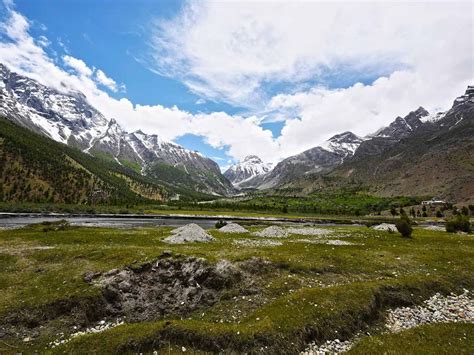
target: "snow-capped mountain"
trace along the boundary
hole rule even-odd
[[[319,146],[328,151],[333,152],[345,158],[352,156],[357,149],[360,145],[365,139],[365,138],[360,137],[351,132],[343,132],[345,133],[338,134],[332,137]]]
[[[385,138],[400,139],[406,136],[415,130],[423,124],[422,118],[429,117],[429,112],[422,107],[420,107],[416,110],[411,112],[404,117],[397,117],[389,126],[385,127],[380,130],[376,132],[375,136]]]
[[[272,169],[272,164],[268,163],[264,163],[258,156],[253,155],[249,155],[242,161],[236,164],[232,165],[229,169],[225,171],[224,175],[235,187],[240,188],[250,188],[258,186],[258,178],[268,173]]]
[[[218,164],[197,152],[188,150],[172,142],[166,141],[154,134],[150,135],[139,131],[131,133],[125,132],[114,119],[108,119],[88,103],[83,93],[63,93],[40,84],[34,80],[10,71],[6,66],[0,64],[0,114],[21,125],[55,140],[78,148],[92,155],[100,155],[114,160],[120,164],[131,166],[139,166],[142,173],[154,176],[158,174],[160,181],[172,184],[178,184],[175,178],[178,175],[187,175],[179,181],[186,181],[187,187],[201,192],[224,195],[233,192],[233,187],[221,173]],[[164,177],[156,172],[158,164],[165,164],[174,169],[172,174],[167,175],[170,181],[161,181]]]
[[[320,145],[285,159],[277,164],[273,170],[264,176],[259,186],[260,189],[276,187],[308,174],[327,171],[339,165],[352,156],[359,146],[365,139],[357,136],[351,132],[345,132],[332,137]]]

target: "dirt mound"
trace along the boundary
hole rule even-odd
[[[197,242],[210,242],[214,240],[214,238],[208,234],[205,230],[196,224],[192,223],[175,229],[172,231],[172,235],[162,240],[167,243],[176,244],[188,243]]]
[[[170,314],[183,315],[202,307],[207,307],[217,303],[223,290],[231,288],[243,280],[243,273],[238,267],[224,259],[215,265],[209,264],[205,259],[189,257],[185,259],[164,258],[151,263],[146,264],[137,269],[129,267],[122,270],[112,270],[100,277],[96,282],[102,289],[102,293],[108,304],[108,313],[120,316],[126,316],[128,321],[143,321],[157,319]]]
[[[383,223],[372,227],[372,229],[380,231],[396,232],[397,230],[395,225],[393,224]]]
[[[252,234],[259,237],[266,237],[264,238],[273,237],[277,237],[279,238],[288,236],[288,233],[284,228],[276,226],[270,226],[258,232]]]
[[[238,224],[234,223],[230,223],[224,226],[219,229],[219,232],[228,233],[248,233],[248,230]]]

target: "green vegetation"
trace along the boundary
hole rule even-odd
[[[188,350],[252,352],[264,347],[268,353],[291,353],[304,348],[306,343],[314,339],[321,341],[335,337],[346,338],[364,327],[370,327],[378,321],[385,308],[421,302],[436,292],[461,292],[462,288],[474,290],[474,240],[471,235],[452,235],[442,232],[415,228],[411,239],[363,227],[328,227],[333,233],[327,238],[344,240],[353,244],[337,246],[303,241],[312,237],[293,235],[279,240],[283,245],[271,246],[246,245],[238,242],[248,239],[258,241],[263,239],[246,234],[230,235],[214,230],[209,231],[218,240],[208,244],[171,245],[162,242],[171,228],[114,229],[70,227],[44,231],[44,224],[0,232],[0,319],[6,320],[25,315],[33,322],[42,320],[42,332],[30,342],[14,338],[2,338],[18,352],[44,351],[50,341],[56,339],[59,332],[71,332],[71,324],[65,317],[44,321],[43,314],[52,314],[53,305],[73,299],[75,309],[91,310],[100,297],[100,289],[83,281],[85,272],[105,271],[130,265],[136,266],[156,258],[166,250],[176,254],[203,257],[213,263],[223,259],[239,262],[255,257],[270,261],[271,268],[255,286],[257,291],[242,290],[224,297],[211,308],[194,312],[182,317],[170,317],[152,322],[123,325],[103,333],[79,337],[53,351],[75,353],[145,352],[155,350],[166,352],[185,346]],[[0,351],[11,351],[4,344],[0,344]],[[384,350],[398,350],[388,343]],[[251,231],[262,228],[248,226]]]
[[[210,199],[208,195],[176,187],[172,184],[159,184],[155,179],[141,175],[133,163],[129,163],[121,165],[117,164],[111,156],[104,153],[94,156],[86,154],[79,150],[57,142],[19,126],[6,119],[0,117],[0,201],[14,205],[26,203],[47,204],[112,205],[119,205],[126,209],[126,205],[148,204],[162,201],[178,192],[183,200]]]
[[[287,195],[283,194],[273,195],[261,192],[254,193],[245,198],[227,199],[219,200],[204,205],[198,205],[186,203],[175,203],[176,206],[188,209],[200,209],[230,211],[253,211],[257,212],[312,215],[361,215],[372,214],[376,215],[385,210],[418,204],[422,199],[421,197],[378,197],[369,195],[363,192],[359,192],[350,190],[341,190],[336,192],[326,192],[316,193],[306,196]]]
[[[446,231],[452,233],[460,231],[465,232],[467,233],[471,231],[471,224],[468,216],[463,214],[458,214],[450,218],[446,223]]]
[[[409,217],[406,214],[402,213],[400,218],[396,223],[396,227],[399,233],[405,238],[411,238],[413,230]]]
[[[398,333],[381,335],[365,338],[355,345],[356,346],[347,353],[351,355],[381,354],[394,355],[402,354],[407,355],[430,354],[471,354],[474,347],[474,337],[471,336],[474,332],[474,324],[435,324],[431,325],[425,325]]]

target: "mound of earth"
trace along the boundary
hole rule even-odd
[[[303,235],[317,236],[320,235],[326,235],[330,233],[330,231],[325,229],[310,227],[295,228],[293,227],[294,228],[289,228],[287,229],[288,233],[292,234]]]
[[[253,235],[260,237],[266,237],[264,238],[271,237],[277,237],[279,238],[288,236],[288,233],[284,228],[276,226],[270,226],[258,232],[253,233]]]
[[[175,229],[172,231],[172,235],[162,240],[167,243],[173,244],[177,244],[197,242],[210,242],[216,240],[211,236],[202,228],[198,225],[193,223]]]
[[[371,227],[375,230],[381,231],[396,232],[397,230],[396,226],[393,224],[384,223]]]
[[[102,293],[108,304],[109,313],[127,317],[128,320],[142,321],[156,319],[169,314],[187,314],[201,307],[207,307],[213,305],[219,300],[221,291],[231,288],[243,280],[243,273],[238,267],[228,261],[223,260],[214,265],[201,258],[189,257],[185,259],[164,258],[142,266],[137,269],[130,267],[120,270],[115,269],[108,272],[101,277],[96,282],[102,289]]]
[[[219,232],[228,233],[246,233],[249,231],[237,223],[230,223],[224,226],[219,229]]]

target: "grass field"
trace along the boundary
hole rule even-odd
[[[474,237],[415,228],[413,239],[403,239],[398,235],[362,227],[327,227],[332,233],[322,239],[348,241],[350,245],[331,245],[314,242],[318,237],[292,235],[286,238],[274,238],[282,245],[272,246],[247,246],[241,242],[262,240],[247,233],[231,235],[210,230],[216,241],[208,244],[168,245],[161,240],[169,234],[170,228],[114,229],[69,227],[65,230],[44,232],[42,224],[15,230],[0,231],[0,329],[6,329],[0,342],[0,353],[33,351],[66,353],[161,352],[201,351],[293,353],[303,350],[308,342],[336,338],[345,339],[362,329],[375,329],[387,308],[418,303],[436,293],[460,292],[464,288],[474,291]],[[136,267],[160,257],[165,250],[171,252],[174,258],[184,259],[188,256],[203,258],[214,264],[223,259],[238,264],[255,257],[268,261],[268,270],[253,270],[255,278],[251,291],[237,285],[222,294],[219,302],[210,307],[185,314],[168,316],[141,323],[125,324],[101,333],[82,336],[52,350],[47,344],[58,338],[59,333],[71,334],[75,325],[87,327],[102,319],[100,311],[101,289],[84,281],[84,273],[92,271],[102,272],[131,265]],[[415,329],[402,339],[396,336],[376,336],[368,338],[353,349],[354,353],[405,353],[402,349],[415,349],[417,353],[429,353],[438,346],[440,336],[448,338],[452,336],[443,328],[426,328],[423,338]],[[457,353],[472,350],[472,340],[456,340]],[[473,331],[471,326],[456,326],[459,332]],[[251,232],[263,227],[249,226]],[[82,312],[88,316],[77,317]],[[401,341],[407,348],[399,347]]]

